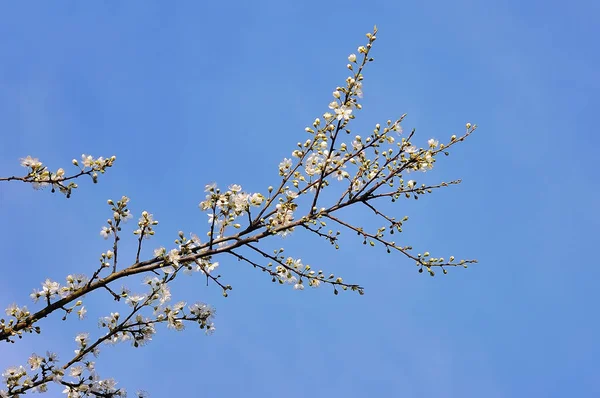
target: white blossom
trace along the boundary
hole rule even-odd
[[[284,173],[289,170],[292,166],[292,160],[287,158],[284,158],[282,162],[279,165],[279,169],[280,173]]]
[[[407,154],[412,154],[417,152],[417,148],[414,146],[408,146],[404,148],[404,152],[409,153]]]
[[[58,282],[51,281],[50,279],[46,279],[44,283],[42,285],[42,294],[47,297],[50,297],[56,294],[59,290],[60,286]]]
[[[81,320],[84,319],[86,312],[87,314],[87,310],[84,306],[80,306],[82,307],[77,311],[78,318]]]
[[[84,167],[91,168],[94,162],[93,156],[89,155],[82,154],[82,162],[84,166]]]
[[[44,359],[44,358],[36,354],[32,354],[29,358],[28,361],[29,366],[30,364],[31,370],[37,370],[41,365]]]
[[[30,167],[33,169],[39,168],[42,164],[39,160],[38,158],[32,158],[29,154],[27,157],[23,158],[20,159],[20,162],[21,166],[26,167]]]
[[[75,341],[81,346],[84,347],[87,345],[88,341],[89,334],[87,333],[80,333],[75,337]]]
[[[240,185],[237,184],[233,184],[229,186],[229,190],[235,193],[241,192],[242,188]]]
[[[101,236],[105,239],[107,239],[110,235],[112,231],[111,230],[111,229],[105,226],[103,226],[100,232]]]
[[[251,195],[249,199],[250,204],[254,206],[260,206],[264,200],[265,199],[263,195],[259,193],[255,193]]]
[[[72,366],[70,370],[70,375],[73,377],[79,377],[83,372],[83,367],[81,366]]]
[[[170,262],[176,265],[179,265],[180,254],[178,249],[173,249],[169,252],[168,257],[169,262]]]
[[[127,304],[133,307],[146,299],[146,296],[145,295],[137,294],[135,295],[128,295],[127,300],[126,299]]]
[[[344,105],[339,108],[336,108],[335,111],[337,120],[343,120],[341,119],[347,120],[349,119],[352,112],[352,109]]]

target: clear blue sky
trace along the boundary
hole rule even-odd
[[[152,344],[138,351],[127,345],[105,348],[97,364],[103,377],[113,376],[132,393],[140,387],[156,397],[179,396],[249,397],[360,396],[399,397],[600,397],[599,355],[597,231],[600,227],[597,168],[599,89],[600,3],[593,1],[455,1],[403,2],[374,0],[369,2],[337,1],[174,2],[126,1],[39,3],[4,2],[0,8],[0,175],[21,174],[18,158],[31,154],[55,169],[84,153],[117,157],[117,164],[95,186],[83,180],[71,200],[16,183],[0,185],[0,248],[3,272],[0,282],[0,304],[29,303],[29,292],[47,277],[62,281],[68,273],[91,271],[108,245],[98,234],[109,213],[106,199],[129,195],[134,213],[147,209],[162,223],[146,249],[171,244],[178,230],[204,234],[207,216],[197,209],[205,183],[238,184],[251,191],[263,191],[277,180],[277,165],[305,135],[303,128],[326,110],[332,90],[344,81],[346,57],[365,41],[364,35],[376,23],[380,30],[373,54],[376,60],[365,73],[363,112],[358,114],[354,132],[369,131],[373,124],[408,113],[404,129],[415,127],[422,142],[431,137],[445,139],[471,121],[481,128],[428,176],[432,181],[462,178],[465,183],[414,202],[397,202],[394,213],[411,216],[404,238],[408,245],[440,255],[479,258],[480,264],[433,278],[421,273],[406,259],[357,244],[349,237],[341,252],[301,235],[284,241],[291,254],[366,286],[366,295],[332,295],[329,289],[297,291],[271,284],[266,275],[223,257],[220,271],[235,288],[227,300],[200,278],[181,280],[178,298],[203,300],[217,306],[216,333],[207,337],[194,327],[181,334],[161,329]],[[65,358],[74,348],[74,332],[96,331],[94,317],[120,308],[116,302],[89,298],[87,305],[94,308],[87,323],[44,321],[45,333],[11,346],[0,345],[0,368],[23,362],[32,351],[56,350]],[[133,239],[122,243],[131,251]]]

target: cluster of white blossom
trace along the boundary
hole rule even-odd
[[[107,220],[108,226],[103,226],[99,234],[105,239],[112,235],[115,236],[120,229],[119,224],[122,222],[126,223],[130,219],[134,217],[127,207],[130,199],[126,196],[122,196],[122,198],[115,204],[113,200],[109,199],[107,202],[113,212],[113,218]],[[156,225],[151,223],[152,219],[150,214],[150,225]],[[142,217],[140,220],[140,224],[144,216],[142,213]],[[110,252],[111,259],[114,253]],[[134,234],[138,234],[139,232],[134,232]]]
[[[268,219],[271,230],[275,230],[278,235],[284,237],[288,236],[294,229],[294,227],[288,227],[294,220],[294,211],[297,207],[296,203],[290,202],[283,202],[276,205],[276,211],[273,216]]]
[[[65,387],[62,392],[69,398],[95,396],[125,397],[127,392],[123,389],[117,389],[115,380],[111,378],[107,379],[101,379],[95,369],[95,361],[82,361],[80,365],[58,366],[58,358],[55,353],[47,352],[44,357],[33,353],[28,360],[29,370],[22,366],[8,368],[2,374],[7,389],[0,389],[0,398],[17,397],[24,391],[43,393],[48,392],[48,382],[58,383]],[[80,349],[88,344],[86,334],[79,334],[75,339]]]
[[[62,298],[66,297],[71,293],[83,287],[88,281],[88,277],[84,275],[69,275],[65,278],[67,282],[63,287],[57,282],[47,279],[42,284],[42,290],[34,289],[30,296],[35,304],[40,298],[44,298],[48,303],[55,298]]]
[[[154,220],[153,215],[148,213],[147,211],[143,211],[140,218],[139,217],[138,226],[139,228],[134,231],[134,235],[138,235],[142,238],[148,239],[155,234],[153,227],[157,225],[158,221]]]
[[[358,291],[362,295],[364,290],[355,285],[348,285],[344,283],[342,278],[331,274],[327,278],[324,274],[322,270],[314,271],[310,265],[304,264],[300,258],[287,257],[275,255],[277,256],[267,256],[278,264],[275,268],[274,277],[273,281],[279,281],[280,284],[292,284],[295,290],[304,290],[305,285],[304,282],[307,281],[308,286],[315,288],[320,286],[322,282],[339,286],[344,290],[350,289]],[[277,251],[277,255],[283,253],[284,249],[282,248]],[[337,289],[334,289],[334,293],[337,294]],[[272,266],[271,262],[268,266]]]
[[[260,207],[265,198],[262,194],[258,193],[249,194],[242,191],[242,187],[237,184],[231,184],[226,192],[222,193],[215,183],[206,185],[205,190],[207,193],[205,200],[199,203],[200,209],[208,212],[208,223],[212,226],[207,235],[212,238],[223,237],[226,226],[232,226],[237,229],[241,228],[241,224],[236,220],[239,216],[249,213],[251,207]],[[218,236],[213,235],[217,232]]]
[[[20,165],[28,169],[27,175],[23,177],[10,177],[0,179],[0,181],[17,180],[30,183],[36,189],[40,189],[51,185],[53,193],[57,189],[68,197],[70,197],[72,190],[78,187],[77,183],[71,182],[65,185],[67,181],[77,178],[83,175],[89,175],[96,184],[98,177],[98,173],[104,173],[106,169],[112,166],[116,159],[116,157],[105,158],[101,157],[97,158],[83,154],[81,164],[75,159],[71,162],[80,169],[79,173],[70,176],[66,176],[64,168],[60,168],[55,172],[50,171],[38,158],[34,158],[29,155],[20,159]]]

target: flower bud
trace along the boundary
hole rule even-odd
[[[348,60],[351,62],[356,62],[356,60],[357,58],[355,54],[351,54],[348,56]]]

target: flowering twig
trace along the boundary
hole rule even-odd
[[[73,165],[79,167],[80,171],[70,176],[65,176],[65,169],[59,168],[54,174],[36,158],[29,156],[21,159],[21,165],[28,169],[28,175],[21,177],[14,176],[8,177],[0,177],[0,182],[19,181],[33,184],[33,187],[37,189],[43,188],[50,185],[54,194],[56,188],[68,198],[71,196],[72,190],[78,187],[77,183],[71,182],[65,186],[65,182],[87,175],[91,177],[93,182],[97,184],[98,173],[104,174],[106,169],[112,166],[117,157],[113,156],[106,159],[102,157],[96,158],[83,154],[81,164],[75,159],[72,160]]]
[[[279,164],[279,174],[282,178],[276,189],[270,186],[267,194],[243,192],[241,185],[233,184],[222,190],[215,183],[205,186],[206,197],[198,207],[208,215],[208,241],[202,242],[192,233],[190,238],[180,231],[173,248],[158,247],[154,251],[154,256],[145,260],[139,259],[143,243],[154,236],[157,222],[149,212],[143,210],[133,233],[137,238],[135,260],[124,268],[122,254],[117,258],[123,224],[133,216],[128,208],[129,198],[124,196],[116,202],[108,200],[112,214],[99,233],[106,239],[112,236],[112,247],[101,254],[100,264],[89,278],[83,275],[69,275],[65,286],[48,279],[30,295],[35,302],[42,298],[43,308],[32,313],[24,306],[10,305],[6,311],[9,319],[0,319],[0,341],[14,342],[15,337],[22,338],[24,333],[41,333],[38,321],[58,311],[64,311],[63,320],[75,310],[81,320],[85,314],[84,297],[99,289],[108,291],[115,300],[132,306],[129,314],[123,318],[117,311],[101,319],[100,326],[109,330],[90,345],[87,333],[76,336],[79,348],[74,357],[58,368],[56,356],[32,356],[29,361],[32,370],[40,370],[34,375],[29,375],[23,367],[11,368],[4,373],[8,390],[0,390],[0,397],[17,395],[29,391],[44,392],[51,381],[61,384],[69,397],[88,395],[107,397],[123,396],[126,391],[116,388],[113,379],[100,380],[87,356],[98,353],[99,344],[129,340],[137,347],[149,342],[157,324],[166,323],[169,328],[182,331],[186,322],[197,322],[203,330],[213,331],[214,309],[204,304],[195,304],[185,309],[185,302],[168,305],[171,295],[168,284],[181,274],[200,273],[218,286],[226,298],[232,286],[222,282],[215,270],[220,264],[213,260],[221,254],[227,254],[268,274],[274,282],[293,285],[296,290],[328,284],[336,295],[339,289],[365,293],[362,286],[344,281],[342,277],[316,270],[298,258],[284,255],[283,247],[270,253],[258,246],[264,239],[289,236],[300,227],[331,243],[338,250],[340,246],[339,236],[344,231],[359,235],[365,245],[384,247],[388,253],[399,252],[433,277],[435,266],[447,273],[446,267],[465,266],[476,261],[431,256],[428,251],[415,255],[411,246],[398,244],[385,234],[400,233],[408,217],[397,218],[378,208],[379,199],[388,198],[393,202],[403,198],[416,198],[437,189],[461,183],[457,180],[435,184],[417,184],[416,177],[409,179],[409,174],[431,170],[439,154],[448,155],[451,147],[469,137],[477,127],[467,122],[463,136],[452,135],[449,142],[444,144],[432,138],[423,149],[413,144],[415,129],[401,137],[406,114],[375,127],[366,137],[356,135],[347,143],[342,141],[350,134],[349,126],[361,104],[364,67],[371,61],[370,52],[377,33],[377,28],[367,35],[368,43],[357,50],[362,59],[350,53],[347,67],[351,72],[343,87],[336,87],[328,111],[304,129],[310,138],[298,144],[290,159],[286,158]],[[62,169],[52,174],[36,159],[27,156],[21,163],[30,170],[27,177],[7,177],[0,181],[19,180],[41,186],[50,184],[69,196],[76,184],[63,182],[88,174],[96,183],[97,175],[112,165],[114,159],[93,158],[84,155],[81,172],[66,178]],[[365,206],[386,224],[372,233],[344,218],[341,211],[352,206]],[[114,289],[115,284],[141,274],[146,275],[144,283],[151,287],[146,295],[133,294],[126,288]],[[330,204],[321,192],[326,188],[340,192]],[[62,378],[68,369],[76,381],[67,381]],[[152,317],[143,317],[142,310],[152,308]],[[328,223],[337,225],[340,231],[326,230]],[[242,254],[243,248],[250,249],[250,255]]]

